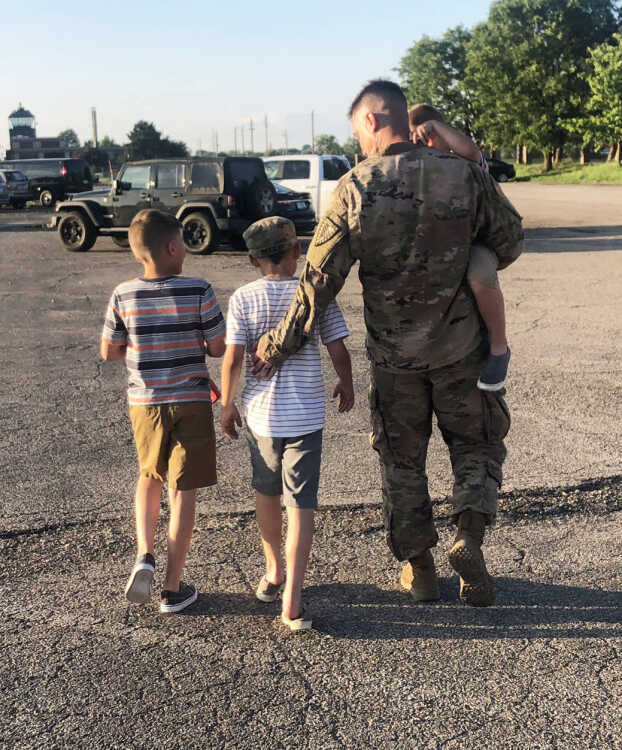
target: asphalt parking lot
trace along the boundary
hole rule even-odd
[[[202,593],[187,615],[164,619],[151,607],[127,607],[121,593],[133,554],[132,490],[135,479],[134,448],[126,414],[123,366],[98,360],[98,340],[108,295],[117,283],[136,274],[137,265],[109,240],[100,240],[88,254],[62,251],[54,233],[41,230],[49,215],[39,210],[0,213],[2,351],[0,464],[3,476],[0,527],[0,588],[6,611],[0,629],[6,669],[0,671],[0,745],[8,747],[110,747],[318,748],[405,747],[428,748],[622,748],[620,657],[622,608],[621,393],[622,188],[610,186],[547,186],[521,183],[506,186],[527,227],[526,254],[502,276],[513,357],[508,394],[513,420],[499,522],[486,541],[491,570],[499,577],[498,605],[485,610],[466,609],[457,603],[457,582],[444,558],[451,538],[446,497],[451,488],[449,460],[438,436],[432,441],[428,466],[441,537],[437,552],[444,599],[437,605],[416,605],[396,587],[399,568],[383,542],[377,461],[368,444],[367,380],[360,286],[353,272],[339,298],[350,326],[357,404],[353,413],[342,417],[329,405],[316,539],[305,598],[318,629],[302,637],[285,636],[274,624],[276,609],[256,602],[251,591],[261,573],[245,443],[218,439],[219,487],[202,492],[187,574]],[[184,272],[209,278],[224,308],[231,291],[255,276],[243,255],[225,249],[209,257],[188,257]]]

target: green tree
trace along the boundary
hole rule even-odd
[[[141,120],[135,124],[132,130],[128,135],[128,160],[176,157],[184,157],[188,155],[188,149],[184,143],[171,140],[162,136],[152,123]]]
[[[467,70],[466,85],[473,92],[474,106],[478,114],[479,129],[486,133],[486,143],[495,147],[519,143],[542,151],[545,169],[551,169],[554,152],[563,148],[569,132],[565,125],[569,120],[579,117],[587,95],[587,85],[582,75],[586,65],[587,50],[608,38],[615,29],[615,4],[610,0],[499,0],[492,5],[487,22],[475,28],[467,52]]]
[[[102,148],[106,148],[115,147],[119,145],[110,137],[111,136],[106,135],[99,141],[99,146]]]
[[[354,166],[358,155],[359,159],[362,157],[362,153],[359,142],[356,138],[351,137],[345,141],[342,146],[342,151],[348,159],[351,165]]]
[[[58,134],[58,138],[65,143],[67,147],[72,148],[77,148],[81,145],[78,137],[76,133],[73,129],[67,129],[62,131]]]
[[[84,159],[92,166],[98,169],[107,169],[109,161],[108,154],[101,147],[94,148],[91,141],[87,141],[77,152],[77,156]]]
[[[319,154],[329,154],[338,155],[343,154],[343,150],[335,137],[327,134],[317,135],[315,139],[315,152]]]
[[[471,32],[463,27],[459,26],[448,30],[439,40],[424,36],[411,47],[402,58],[397,70],[410,107],[418,103],[427,103],[439,109],[451,124],[477,138],[477,116],[475,111],[472,93],[466,84],[467,49],[471,39]]]
[[[620,166],[622,153],[622,33],[615,33],[609,41],[589,50],[590,71],[585,77],[590,90],[590,97],[588,103],[588,130],[595,135],[594,139],[601,145],[606,142],[611,143],[617,143],[617,158]]]

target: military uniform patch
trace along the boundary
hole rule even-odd
[[[322,219],[315,232],[313,238],[313,244],[317,246],[324,244],[329,241],[340,232],[342,232],[341,228],[327,216]]]

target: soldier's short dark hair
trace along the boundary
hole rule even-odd
[[[162,252],[167,245],[181,231],[181,223],[172,215],[156,209],[144,209],[137,213],[131,223],[128,232],[128,237],[131,248],[136,257],[146,259],[156,259]]]
[[[409,122],[410,130],[413,131],[418,126],[430,120],[445,122],[445,119],[439,110],[428,104],[422,103],[414,105],[409,111]]]
[[[359,93],[353,101],[348,113],[349,118],[351,119],[365,97],[369,95],[376,96],[383,98],[390,108],[397,111],[402,107],[407,110],[407,100],[400,86],[392,81],[383,79],[374,79],[369,82]]]

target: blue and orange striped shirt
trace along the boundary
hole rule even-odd
[[[224,319],[211,285],[203,279],[174,276],[155,280],[138,278],[121,283],[114,291],[109,302],[102,335],[104,339],[114,344],[127,346],[126,359],[129,380],[128,400],[131,405],[149,405],[165,403],[210,400],[210,384],[206,358],[206,342],[224,337],[225,330]]]

